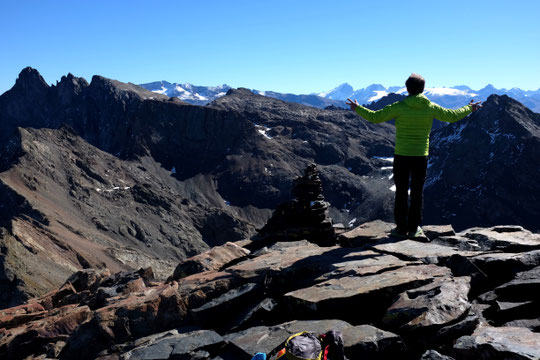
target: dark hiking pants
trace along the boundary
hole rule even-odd
[[[394,180],[396,188],[395,201],[394,216],[398,231],[403,233],[416,231],[422,220],[423,196],[423,190],[426,174],[428,161],[427,156],[404,156],[395,154],[394,159],[393,168]],[[410,207],[409,204],[409,198],[408,193],[410,185]]]

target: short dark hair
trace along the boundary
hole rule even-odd
[[[420,75],[414,73],[409,76],[409,77],[406,81],[406,85],[409,95],[416,95],[422,93],[424,90],[425,85],[425,81],[423,77]]]

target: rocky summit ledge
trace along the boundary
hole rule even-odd
[[[323,333],[329,330],[339,330],[343,334],[345,353],[349,359],[538,359],[540,338],[540,235],[515,226],[476,228],[457,233],[449,226],[425,226],[426,238],[401,241],[387,237],[391,225],[377,220],[340,235],[340,246],[321,247],[306,240],[275,243],[254,251],[250,241],[225,244],[185,260],[165,282],[154,280],[152,269],[112,274],[107,270],[86,269],[73,274],[59,289],[19,306],[0,310],[0,358],[13,359],[35,358],[81,359],[250,359],[258,351],[274,354],[289,335],[303,330]]]

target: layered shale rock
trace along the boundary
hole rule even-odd
[[[344,236],[355,240],[356,247],[321,247],[307,240],[278,243],[251,253],[241,247],[251,242],[242,241],[208,250],[180,265],[190,273],[172,277],[165,283],[154,279],[151,269],[112,274],[108,271],[87,269],[74,274],[57,290],[0,312],[0,358],[119,359],[250,359],[256,352],[277,353],[289,335],[302,331],[321,333],[335,329],[343,334],[345,355],[350,359],[368,358],[379,359],[538,359],[538,332],[540,320],[538,291],[540,262],[538,250],[526,251],[538,241],[526,230],[508,232],[505,243],[518,243],[527,238],[528,243],[523,252],[506,253],[484,246],[476,251],[460,249],[440,239],[450,236],[447,230],[439,228],[440,238],[430,232],[431,243],[391,240],[385,231],[376,234],[375,228],[386,229],[388,224],[364,224]],[[475,283],[479,273],[488,278],[505,273],[500,279]],[[474,228],[465,233],[488,233],[493,230]],[[358,237],[363,234],[367,240],[362,246]],[[520,247],[506,247],[518,252]],[[415,244],[426,247],[423,252]]]

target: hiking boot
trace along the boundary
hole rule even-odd
[[[416,230],[417,231],[412,231],[407,233],[407,237],[411,239],[416,239],[420,238],[422,239],[426,238],[425,234],[423,230],[419,225]]]
[[[403,233],[401,232],[396,228],[395,228],[391,230],[390,235],[392,237],[400,239],[407,239],[408,237],[407,233]]]

